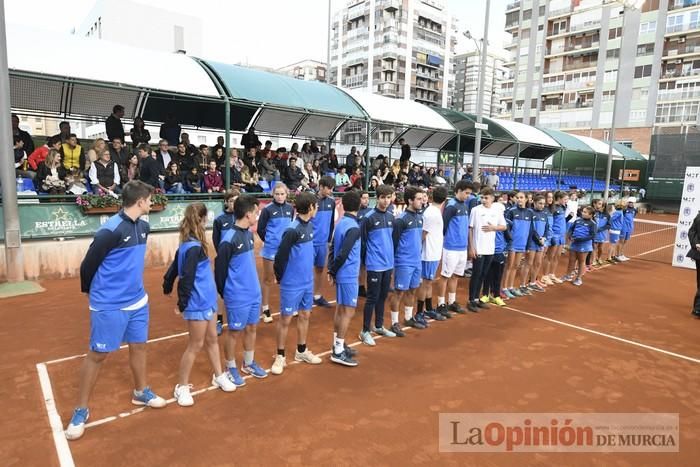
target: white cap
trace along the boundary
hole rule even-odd
[[[627,203],[636,203],[637,201],[638,200],[634,197],[629,197],[627,201]]]

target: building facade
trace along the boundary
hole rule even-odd
[[[331,55],[329,75],[329,82],[345,88],[364,88],[371,92],[394,98],[410,99],[429,105],[450,107],[454,80],[451,62],[456,42],[456,21],[447,11],[443,3],[435,0],[352,0],[333,15],[331,37]]]
[[[479,92],[479,75],[481,67],[481,56],[478,50],[455,56],[453,64],[455,79],[454,93],[451,107],[459,111],[473,114],[477,114],[477,101]],[[510,72],[504,65],[506,59],[499,55],[488,52],[485,74],[485,80],[483,104],[483,115],[490,117],[502,114],[501,85]]]
[[[319,61],[308,59],[310,60],[305,60],[280,68],[274,71],[302,80],[326,82],[327,64]]]
[[[201,56],[203,50],[202,43],[203,25],[199,18],[127,0],[98,0],[93,8],[80,25],[73,31],[76,35],[111,41],[142,48],[147,48],[169,52],[185,52],[190,55]],[[123,57],[126,61],[129,57]]]

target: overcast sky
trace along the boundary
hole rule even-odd
[[[198,17],[203,21],[203,57],[230,63],[247,63],[260,66],[279,67],[308,58],[326,62],[327,22],[328,0],[134,0],[136,1]],[[67,32],[79,25],[94,5],[96,0],[5,0],[6,18],[8,23],[23,24],[53,31]],[[473,48],[473,44],[460,35],[464,30],[470,30],[476,38],[483,37],[485,6],[486,0],[446,0],[447,7],[458,19],[460,33],[457,53]],[[489,27],[489,45],[499,49],[504,41],[505,7],[510,0],[492,0]],[[334,11],[346,4],[348,0],[332,0]],[[154,34],[158,31],[146,31],[145,34]]]

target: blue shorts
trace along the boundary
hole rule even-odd
[[[509,252],[520,253],[524,253],[527,251],[526,246],[516,245],[518,246],[510,245],[508,249]]]
[[[565,240],[564,236],[558,235],[554,236],[548,240],[548,246],[552,247],[557,246],[559,246],[565,244]]]
[[[620,235],[620,239],[627,241],[630,240],[632,232],[628,231],[622,231]]]
[[[202,311],[187,311],[183,312],[183,319],[187,321],[209,321],[213,319],[215,315],[216,310],[212,309]]]
[[[437,261],[421,261],[421,275],[423,279],[430,280],[434,280],[437,274],[438,264],[439,266],[439,260]]]
[[[149,306],[147,303],[145,306],[139,309],[130,311],[117,310],[95,311],[91,310],[91,321],[90,350],[102,353],[117,351],[122,343],[144,343],[148,340]]]
[[[302,311],[310,311],[313,304],[313,290],[311,289],[294,290],[284,289],[280,289],[280,312],[282,316],[287,316],[291,315],[295,312]]]
[[[337,304],[350,307],[356,307],[357,305],[359,286],[357,282],[353,283],[336,284],[336,298]]]
[[[601,233],[597,233],[594,239],[594,243],[608,243],[608,231],[605,231]]]
[[[394,289],[400,291],[404,291],[417,288],[421,282],[421,268],[410,266],[397,266],[394,270]]]
[[[239,331],[244,329],[248,325],[257,325],[260,318],[260,307],[261,303],[258,300],[257,302],[238,305],[227,304],[226,306],[228,327],[230,330]]]
[[[609,236],[609,240],[610,244],[617,244],[620,238],[620,234],[616,234],[610,233]]]
[[[528,243],[527,251],[533,251],[538,252],[543,250],[544,248],[543,246],[531,241],[531,242]]]
[[[322,268],[326,266],[326,262],[328,254],[328,248],[326,244],[319,245],[314,245],[314,266],[318,268]]]
[[[277,252],[277,248],[269,247],[268,247],[267,243],[265,243],[261,251],[260,256],[265,259],[267,260],[274,261],[275,256]]]
[[[569,249],[572,251],[581,253],[582,252],[590,252],[593,250],[592,243],[591,241],[588,241],[584,242],[572,242]]]

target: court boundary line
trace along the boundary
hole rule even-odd
[[[564,326],[581,331],[608,338],[616,341],[643,348],[647,350],[655,351],[663,354],[696,363],[700,364],[700,358],[695,358],[639,342],[598,331],[581,326],[540,315],[522,310],[509,306],[503,307],[504,308],[521,314],[540,319]]]
[[[36,367],[45,406],[60,466],[63,467],[74,467],[75,465],[69,444],[64,432],[63,424],[55,402],[51,383],[46,364],[44,363],[37,363]]]

